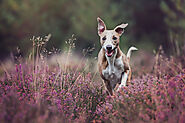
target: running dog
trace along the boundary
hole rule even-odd
[[[103,21],[99,17],[97,18],[98,24],[98,33],[100,37],[100,42],[102,47],[98,55],[98,67],[100,75],[104,82],[105,86],[108,91],[108,92],[112,96],[115,88],[118,92],[123,86],[126,86],[126,82],[131,80],[131,69],[129,63],[132,50],[133,51],[138,49],[134,47],[129,48],[129,49],[126,55],[123,53],[119,47],[120,36],[123,34],[124,30],[124,28],[126,28],[128,24],[123,24],[119,25],[112,30],[108,30],[107,31],[106,26]]]

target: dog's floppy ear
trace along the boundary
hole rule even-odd
[[[99,35],[103,33],[106,29],[106,25],[104,24],[103,19],[102,21],[99,17],[97,18],[98,24],[98,33]]]
[[[124,24],[122,24],[118,26],[114,29],[116,33],[117,32],[120,36],[124,31],[124,27],[125,29],[128,25],[128,23]]]

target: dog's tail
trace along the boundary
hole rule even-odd
[[[132,52],[132,51],[136,51],[139,50],[135,47],[130,47],[128,51],[126,57],[127,55],[127,57],[129,60]]]

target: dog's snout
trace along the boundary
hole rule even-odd
[[[111,45],[107,45],[106,48],[108,50],[112,50],[112,46]]]

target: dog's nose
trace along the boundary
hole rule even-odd
[[[108,50],[112,50],[112,46],[111,45],[107,45],[106,48]]]

